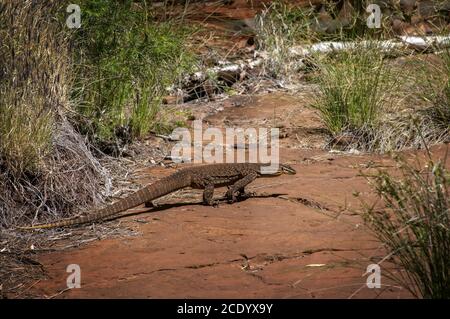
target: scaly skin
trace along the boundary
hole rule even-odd
[[[278,171],[272,174],[262,174],[261,169],[268,164],[248,163],[226,163],[224,164],[213,164],[184,168],[147,186],[125,198],[104,208],[97,210],[86,216],[59,221],[52,223],[36,225],[28,227],[18,227],[25,230],[61,227],[75,225],[92,222],[109,218],[117,214],[145,203],[149,203],[153,200],[178,190],[188,187],[199,189],[204,189],[203,200],[206,205],[212,205],[216,204],[213,200],[214,187],[230,186],[226,194],[227,197],[232,204],[236,199],[236,195],[240,193],[244,193],[244,187],[258,177],[270,177],[280,175],[284,173],[289,174],[296,174],[295,170],[288,165],[280,164]]]

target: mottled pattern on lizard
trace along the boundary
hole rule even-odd
[[[296,174],[295,170],[289,166],[284,164],[280,164],[277,171],[271,174],[263,174],[262,169],[269,164],[247,163],[225,163],[223,164],[211,164],[184,168],[145,187],[125,198],[117,202],[84,216],[55,222],[46,224],[36,225],[29,227],[18,227],[21,229],[34,229],[59,227],[82,224],[113,217],[119,213],[140,205],[144,203],[149,204],[153,200],[173,192],[187,187],[191,187],[197,189],[204,189],[203,196],[203,202],[207,205],[213,205],[217,204],[213,201],[214,187],[229,186],[226,196],[230,203],[235,202],[238,194],[243,194],[246,186],[258,177],[270,177],[280,175],[284,173],[289,174]]]

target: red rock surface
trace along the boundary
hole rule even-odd
[[[387,156],[367,155],[361,156],[332,154],[320,149],[325,132],[314,111],[304,106],[313,93],[300,91],[295,98],[281,94],[252,97],[235,97],[222,103],[222,111],[213,115],[196,107],[196,118],[202,118],[210,126],[249,127],[276,126],[281,128],[281,160],[290,163],[297,169],[297,175],[268,180],[259,179],[249,187],[259,196],[231,205],[223,204],[216,208],[189,203],[182,196],[175,205],[169,204],[153,210],[143,209],[144,215],[124,217],[121,225],[140,231],[140,236],[95,241],[80,248],[38,255],[48,275],[48,279],[40,281],[29,292],[40,297],[55,296],[59,298],[129,298],[133,297],[156,298],[406,298],[412,297],[405,289],[401,289],[382,276],[382,289],[370,289],[366,287],[365,267],[387,254],[365,227],[357,213],[361,203],[351,195],[357,190],[368,199],[373,198],[366,181],[358,174],[369,167],[383,166],[393,170],[393,163]],[[235,36],[239,37],[243,27],[234,22],[253,18],[265,1],[234,0],[227,5],[214,6],[209,3],[193,3],[199,11],[190,16],[218,29],[236,30]],[[77,263],[82,268],[81,289],[66,290],[66,266]],[[396,24],[399,33],[415,32],[410,23],[400,20]],[[152,169],[147,172],[153,177],[169,174],[170,170]],[[444,155],[445,146],[433,147],[433,154],[437,157]],[[414,19],[415,25],[425,24],[423,16]],[[295,1],[302,4],[310,1]],[[410,10],[405,3],[404,10]]]
[[[47,271],[48,279],[41,281],[32,288],[32,294],[42,297],[55,295],[59,298],[129,298],[133,297],[152,298],[405,298],[411,298],[410,294],[382,276],[382,289],[370,289],[366,287],[365,268],[374,261],[370,258],[380,258],[386,255],[379,242],[367,231],[357,213],[360,203],[352,194],[356,190],[369,200],[373,198],[366,181],[359,174],[361,169],[367,172],[369,167],[383,166],[392,169],[394,164],[387,156],[357,156],[333,154],[324,151],[299,149],[295,135],[289,135],[282,143],[281,158],[296,167],[297,175],[255,181],[250,187],[258,196],[231,205],[223,204],[216,208],[190,203],[183,197],[172,198],[171,203],[143,214],[122,218],[122,227],[130,227],[139,231],[140,236],[118,238],[99,241],[74,249],[40,255],[39,260]],[[244,124],[261,125],[272,114],[288,127],[295,121],[306,129],[315,127],[314,115],[300,104],[300,98],[283,98],[279,95],[267,95],[250,100],[239,107],[228,106],[220,113],[204,118],[211,126],[226,123],[231,126]],[[81,268],[81,289],[74,289],[58,294],[66,288],[66,266],[77,263]],[[152,177],[168,174],[170,170],[158,168],[147,171]],[[444,145],[432,148],[434,156],[442,156],[445,152]]]

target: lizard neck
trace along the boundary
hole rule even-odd
[[[281,173],[279,170],[279,165],[275,163],[261,163],[256,165],[258,165],[257,171],[259,176],[265,178],[276,177],[282,174]]]

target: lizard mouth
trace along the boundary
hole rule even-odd
[[[295,169],[294,169],[291,167],[287,165],[282,165],[281,169],[282,173],[289,175],[295,175],[296,173]]]
[[[281,171],[276,171],[278,172],[264,173],[260,173],[260,176],[263,177],[276,177],[281,175],[284,173]]]
[[[269,175],[272,176],[278,176],[283,175],[283,171],[279,171],[275,172]]]

